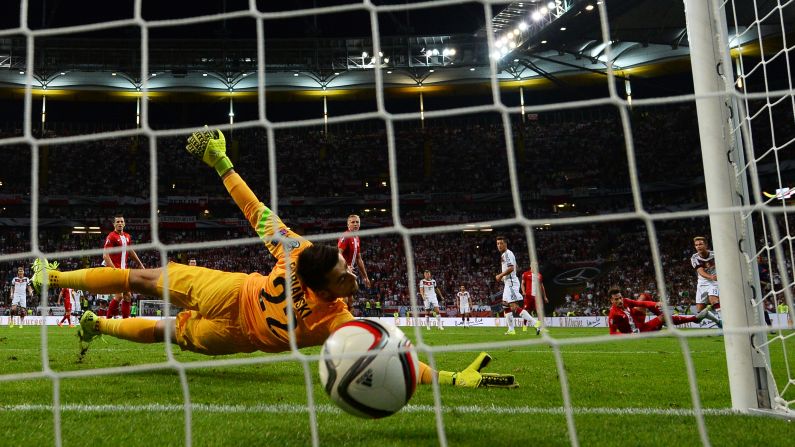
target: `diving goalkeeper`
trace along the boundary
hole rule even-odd
[[[53,289],[66,287],[106,294],[130,291],[151,296],[161,296],[167,287],[171,303],[186,309],[174,319],[105,319],[87,311],[81,318],[78,333],[85,352],[90,342],[102,334],[141,343],[164,342],[166,327],[170,326],[171,341],[182,349],[209,355],[220,355],[253,351],[282,352],[290,349],[287,314],[287,290],[289,286],[293,302],[293,325],[298,348],[321,345],[333,331],[353,318],[343,299],[358,291],[358,281],[335,246],[315,245],[292,231],[260,201],[236,172],[226,153],[225,139],[220,130],[203,129],[192,134],[187,141],[186,150],[216,170],[229,193],[278,263],[268,275],[225,272],[171,262],[164,268],[131,270],[127,269],[97,268],[58,272],[56,263],[46,264],[37,259],[34,265],[34,288],[40,289],[45,277]],[[429,384],[436,375],[440,383],[466,387],[491,386],[516,387],[513,375],[479,373],[492,357],[482,352],[471,365],[459,372],[435,371],[423,362],[420,366],[420,383]]]

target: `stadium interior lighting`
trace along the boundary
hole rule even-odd
[[[362,52],[361,57],[364,58],[368,57],[369,56],[367,52]]]
[[[334,72],[334,75],[337,76],[341,73],[338,72]]]
[[[203,77],[207,77],[209,75],[207,73],[203,73],[202,75]]]
[[[562,27],[561,26],[560,31],[566,31],[567,28],[566,27]]]
[[[392,74],[392,72],[393,71],[389,70],[385,73],[390,74]]]
[[[513,33],[515,36],[520,34],[521,32],[522,31],[518,28],[515,28],[513,31]]]
[[[20,76],[21,75],[24,75],[26,73],[23,71],[19,71]]]
[[[540,12],[536,11],[531,14],[531,19],[535,21],[540,21],[542,17]]]
[[[548,42],[546,40],[542,40],[541,43],[541,44],[545,44]]]
[[[434,69],[430,69],[429,71],[430,73],[434,73],[436,71]]]
[[[155,77],[158,75],[156,73],[152,73],[151,76],[151,77]]]
[[[556,3],[554,1],[550,1],[547,5],[547,8],[550,10],[552,10],[556,8]]]
[[[475,71],[475,68],[473,67],[468,70],[472,71]]]
[[[389,57],[387,57],[383,59],[384,63],[388,64],[390,60]]]
[[[543,15],[547,14],[549,11],[547,7],[543,6],[539,9],[540,14]]]
[[[295,74],[292,76],[297,77],[299,76],[299,73],[293,73]]]
[[[113,76],[117,76],[117,73],[116,72],[112,72],[111,75]]]
[[[592,11],[594,8],[595,7],[591,4],[587,4],[589,5],[586,5],[585,10],[588,11]]]

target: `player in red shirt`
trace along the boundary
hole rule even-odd
[[[536,295],[540,293],[544,303],[548,303],[548,299],[543,284],[543,278],[541,273],[533,274],[532,269],[527,269],[522,275],[521,280],[520,289],[524,297],[524,311],[530,312],[537,310],[536,305]],[[526,319],[523,327],[523,331],[527,330],[527,325],[528,320]],[[540,325],[536,327],[538,333],[539,332]],[[535,277],[538,281],[533,281]]]
[[[661,330],[665,323],[659,303],[651,301],[641,301],[624,298],[619,288],[613,286],[608,292],[612,306],[608,316],[609,331],[611,335],[626,334],[655,331]],[[690,323],[699,323],[705,318],[710,318],[708,311],[703,311],[694,316],[688,316],[672,315],[672,320],[675,325]],[[656,317],[646,322],[646,309],[655,313]]]
[[[138,264],[140,268],[145,269],[145,267],[134,250],[130,246],[132,243],[130,235],[124,231],[125,225],[125,221],[123,215],[116,215],[114,218],[114,231],[110,232],[106,238],[104,245],[103,262],[104,266],[123,269],[128,269],[130,265],[128,255],[132,257]],[[131,295],[128,291],[126,293],[113,295],[108,307],[107,314],[107,318],[113,318],[118,312],[119,302],[122,301],[121,306],[122,318],[129,318],[131,306]],[[124,250],[112,253],[107,251],[116,247],[124,247]]]
[[[359,274],[363,281],[365,286],[369,289],[371,285],[370,280],[367,274],[361,254],[361,245],[359,237],[356,234],[360,228],[360,217],[354,214],[350,214],[347,220],[347,227],[348,229],[338,241],[338,248],[346,263],[349,271],[355,273],[354,260],[358,268]],[[353,309],[352,304],[353,296],[347,298],[347,304],[349,309]]]
[[[65,321],[70,328],[75,326],[71,323],[72,303],[72,290],[68,288],[62,288],[59,294],[58,301],[58,306],[63,305],[65,309],[65,312],[63,317],[58,324],[59,327],[61,327]]]

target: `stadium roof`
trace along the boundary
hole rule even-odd
[[[687,63],[671,64],[672,60],[686,62],[689,54],[682,0],[606,0],[612,41],[609,60],[599,21],[599,0],[557,1],[528,0],[493,7],[494,48],[489,52],[485,23],[473,29],[478,14],[485,16],[482,4],[444,8],[443,14],[436,10],[436,20],[410,18],[409,12],[394,9],[379,15],[381,56],[374,51],[368,23],[341,27],[325,14],[316,17],[313,25],[304,18],[305,31],[299,34],[289,26],[266,25],[264,83],[269,90],[324,90],[372,88],[375,84],[375,67],[380,66],[385,88],[483,83],[490,79],[492,59],[496,61],[499,81],[539,81],[557,83],[562,76],[581,74],[604,74],[609,62],[621,75],[650,76],[683,70]],[[137,25],[122,27],[121,31],[37,36],[35,40],[33,86],[37,89],[137,91],[145,81],[149,91],[256,91],[258,58],[255,21],[247,14],[223,22],[223,29],[234,29],[213,38],[192,38],[191,28],[169,33],[170,28],[156,26],[149,31],[147,74],[141,75],[141,42]],[[0,34],[0,87],[25,87],[27,38],[6,31]],[[762,38],[782,33],[778,20],[751,29],[728,27],[733,47],[743,46],[751,52]],[[754,10],[736,10],[740,23],[751,23]],[[782,21],[795,22],[794,7],[782,11]],[[758,0],[757,7],[763,11],[774,8],[773,0]],[[463,18],[458,26],[446,14]],[[368,11],[352,11],[352,19]],[[452,32],[444,34],[432,33],[440,28]],[[348,31],[354,37],[334,37]],[[317,17],[322,17],[326,24],[317,26]],[[385,34],[413,30],[414,34]],[[415,15],[426,10],[410,10]],[[405,12],[405,20],[395,17]],[[348,17],[344,12],[336,20]]]

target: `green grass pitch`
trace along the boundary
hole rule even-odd
[[[106,337],[107,343],[95,342],[81,364],[78,359],[74,329],[51,327],[47,329],[48,365],[42,365],[42,333],[40,327],[8,328],[3,325],[0,329],[0,379],[8,379],[10,374],[39,373],[38,377],[0,381],[0,445],[19,446],[56,445],[56,418],[60,418],[62,446],[185,446],[184,394],[177,369],[122,373],[112,368],[169,362],[162,344],[141,345]],[[670,337],[609,343],[568,345],[561,348],[569,381],[577,435],[581,446],[680,446],[701,445],[679,340]],[[194,407],[190,419],[192,446],[245,445],[304,446],[313,442],[301,363],[280,362],[241,365],[209,365],[186,369],[189,397]],[[486,371],[514,373],[521,386],[517,389],[461,389],[443,386],[440,390],[444,434],[450,446],[570,445],[559,378],[552,350],[547,344],[535,344],[487,349],[494,358]],[[715,446],[791,446],[795,437],[795,424],[781,419],[732,414],[722,336],[689,338],[710,443]],[[432,386],[420,386],[408,406],[396,415],[380,420],[362,420],[343,413],[333,405],[318,385],[316,362],[309,369],[318,410],[316,428],[320,445],[439,446],[439,426],[433,411],[434,395]],[[422,332],[426,343],[433,346],[506,341],[502,328],[451,328]],[[434,358],[439,369],[458,370],[470,362],[478,350],[439,353]],[[267,353],[231,357],[208,357],[173,349],[173,360],[179,362],[261,358]],[[552,329],[548,334],[555,339],[604,335],[606,329]],[[778,373],[786,374],[780,341],[770,349]],[[520,332],[510,340],[540,340],[531,332]],[[51,409],[57,392],[62,408],[58,415]],[[789,353],[795,352],[794,336],[787,341]],[[306,354],[318,354],[319,348],[301,350]],[[414,340],[413,327],[404,330]],[[100,375],[78,375],[92,370]],[[791,353],[789,370],[795,370]]]

